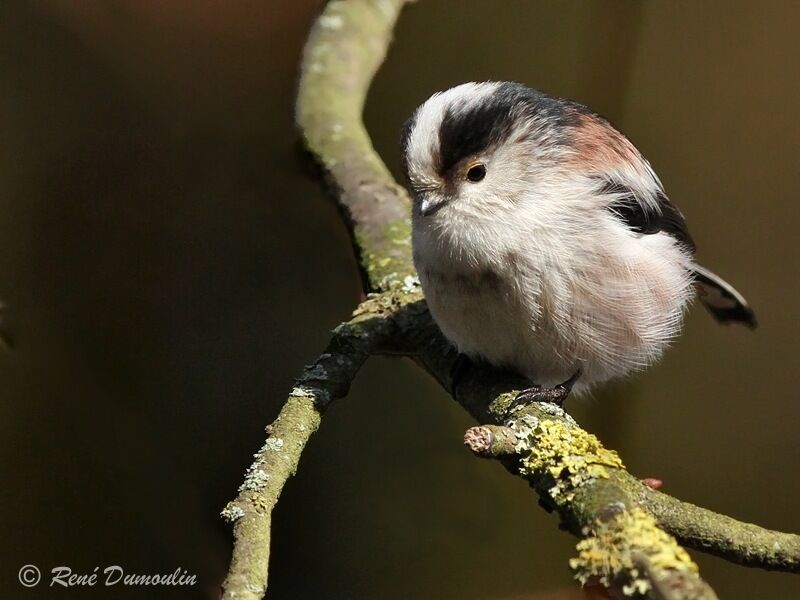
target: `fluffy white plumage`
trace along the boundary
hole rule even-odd
[[[606,122],[577,103],[548,97],[518,84],[489,82],[464,84],[431,97],[415,112],[404,133],[404,164],[415,199],[413,222],[414,259],[430,310],[445,336],[464,354],[516,370],[536,383],[550,388],[582,370],[574,389],[578,392],[646,366],[658,359],[681,328],[684,312],[695,294],[693,246],[677,209],[669,203],[654,172],[629,141]],[[677,219],[680,232],[666,230],[648,231],[649,221],[637,229],[624,217],[633,208],[639,218]],[[485,176],[473,182],[467,172],[478,164],[485,168]]]

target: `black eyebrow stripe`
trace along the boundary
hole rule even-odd
[[[591,111],[580,104],[551,96],[516,82],[502,82],[491,93],[448,107],[439,128],[439,150],[436,167],[439,175],[444,176],[463,159],[505,142],[518,126],[522,126],[524,121],[534,119],[559,135],[554,135],[550,143],[565,144],[569,140],[563,136],[563,129],[574,123],[577,115]]]
[[[439,128],[439,152],[437,170],[442,177],[464,158],[478,153],[493,145],[502,143],[511,133],[513,122],[511,114],[514,105],[500,98],[492,98],[475,106],[451,107],[447,109]]]

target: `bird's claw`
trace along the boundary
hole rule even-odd
[[[551,388],[544,388],[539,385],[534,385],[521,391],[512,402],[511,408],[522,407],[537,402],[546,402],[555,404],[561,408],[569,395],[574,385],[581,375],[580,368],[575,374],[565,381]]]

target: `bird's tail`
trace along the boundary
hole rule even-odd
[[[739,322],[753,329],[757,327],[757,320],[754,312],[745,299],[734,287],[712,272],[698,265],[693,265],[694,282],[701,302],[717,321],[721,323]]]

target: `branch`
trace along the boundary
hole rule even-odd
[[[479,456],[508,457],[507,467],[530,482],[537,491],[545,508],[558,511],[562,521],[574,534],[585,537],[577,546],[579,555],[569,562],[577,579],[584,584],[597,582],[624,595],[643,594],[666,599],[693,598],[711,600],[717,598],[712,589],[699,578],[697,566],[671,536],[664,532],[655,519],[637,500],[638,482],[625,471],[622,461],[616,452],[604,448],[596,437],[580,428],[561,408],[549,403],[525,408],[513,414],[504,426],[483,426],[470,428],[465,436],[465,443]]]
[[[644,509],[661,526],[685,544],[743,565],[800,573],[800,536],[767,530],[681,501],[651,489],[625,471],[616,454],[610,455],[594,437],[582,430],[562,411],[546,406],[526,408],[504,426],[481,426],[471,428],[465,435],[465,444],[479,456],[504,459],[514,457],[511,468],[531,482],[546,503],[559,511],[563,522],[574,524],[573,529],[591,527],[586,521],[587,516],[603,523],[603,508],[592,501],[601,497],[606,506],[624,506]],[[577,447],[580,441],[591,440],[591,453]],[[591,562],[578,560],[573,566],[584,569],[591,566]],[[569,445],[564,446],[564,437],[557,434],[569,431]],[[568,503],[563,503],[564,485],[571,496]],[[599,468],[598,475],[589,476],[589,470]],[[543,452],[552,452],[551,456],[543,456]],[[650,574],[658,576],[651,566]],[[605,583],[614,575],[608,574]],[[559,452],[552,453],[559,444]]]
[[[392,289],[413,294],[414,271],[410,250],[409,200],[404,190],[394,182],[386,167],[374,151],[361,117],[370,82],[385,56],[394,25],[405,0],[331,0],[313,26],[303,54],[297,104],[297,124],[307,150],[317,162],[329,191],[333,194],[352,235],[365,287],[375,291]],[[353,320],[338,327],[328,348],[313,365],[306,367],[275,422],[267,427],[268,439],[256,455],[236,498],[223,509],[222,516],[234,524],[234,546],[229,571],[223,586],[225,599],[261,599],[267,590],[271,513],[289,476],[296,471],[300,456],[312,433],[318,428],[323,410],[330,402],[345,395],[358,369],[377,345],[390,321],[380,318],[396,309],[392,296],[373,298],[356,309]]]
[[[745,566],[758,567],[770,570],[800,573],[800,536],[771,530],[696,506],[650,488],[624,470],[616,470],[612,477],[620,487],[628,491],[623,494],[655,517],[659,524],[685,545]],[[485,425],[471,428],[465,435],[465,444],[478,456],[501,459],[519,455],[519,440],[514,428],[495,425]],[[541,494],[548,490],[537,489]]]
[[[408,195],[393,179],[374,150],[361,118],[368,87],[385,54],[404,0],[330,0],[313,27],[303,55],[297,103],[297,123],[306,148],[320,167],[322,179],[348,225],[367,290],[377,292],[355,310],[354,319],[336,329],[327,351],[303,373],[248,472],[238,497],[226,507],[222,514],[234,523],[234,553],[224,588],[226,598],[261,598],[266,589],[271,511],[311,434],[318,427],[323,409],[333,400],[343,396],[363,361],[374,353],[411,356],[449,390],[451,369],[457,355],[433,322],[419,291],[411,257]],[[557,511],[566,527],[580,538],[577,557],[570,562],[579,581],[600,581],[621,593],[642,593],[654,599],[713,599],[714,592],[698,576],[696,566],[677,542],[747,565],[800,573],[800,536],[766,530],[687,504],[649,489],[625,470],[619,457],[574,423],[570,416],[545,404],[507,415],[512,390],[528,386],[519,376],[479,367],[461,379],[456,400],[480,422],[495,423],[469,430],[466,441],[479,454],[497,457],[514,473],[530,481],[546,508]]]
[[[396,20],[406,0],[331,0],[311,30],[303,55],[297,101],[297,125],[306,148],[321,168],[323,179],[341,211],[350,230],[366,287],[373,291],[389,289],[402,283],[404,278],[414,274],[410,243],[409,200],[405,190],[396,183],[383,162],[375,152],[362,120],[362,111],[372,78],[385,57]]]
[[[266,593],[270,543],[271,513],[289,476],[295,473],[301,453],[311,436],[318,428],[323,410],[334,400],[345,396],[354,377],[368,356],[378,348],[383,340],[394,333],[393,306],[383,304],[380,299],[373,299],[361,305],[352,320],[337,326],[324,353],[312,364],[306,366],[275,421],[266,428],[268,437],[249,468],[235,500],[228,503],[221,513],[224,518],[233,524],[234,546],[229,572],[223,585],[223,598],[240,600],[259,599]]]
[[[656,518],[660,523],[688,547],[708,553],[744,566],[800,574],[800,535],[773,531],[754,524],[739,521],[727,516],[697,506],[645,487],[641,492],[640,501]]]

